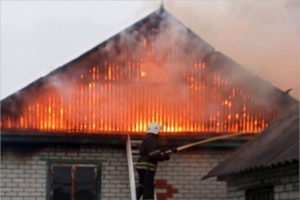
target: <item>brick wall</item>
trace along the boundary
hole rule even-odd
[[[46,200],[47,192],[48,160],[59,160],[88,161],[92,160],[101,162],[101,200],[107,200],[111,199],[126,200],[130,199],[130,191],[129,186],[127,164],[125,148],[86,146],[67,147],[57,146],[35,148],[30,150],[23,148],[11,148],[2,146],[1,167],[1,187],[0,200]],[[158,187],[157,191],[161,200],[168,199],[203,199],[212,200],[222,199],[225,194],[225,183],[218,182],[213,179],[201,181],[201,176],[205,175],[211,168],[220,162],[231,151],[217,150],[200,150],[190,152],[180,153],[173,155],[170,161],[159,164],[156,178]]]
[[[254,188],[262,187],[271,185],[274,186],[274,192],[275,200],[299,200],[299,164],[294,164],[292,165],[288,165],[280,167],[262,170],[230,177],[226,179],[227,185],[228,195],[228,199],[233,200],[245,200],[245,192],[247,189]]]
[[[209,200],[213,199],[217,200],[224,199],[226,194],[226,187],[225,183],[216,181],[214,178],[205,180],[200,179],[209,172],[208,171],[218,164],[230,152],[223,150],[213,150],[204,150],[185,152],[172,155],[171,160],[167,162],[160,163],[157,172],[156,180],[167,180],[168,183],[179,191],[173,195],[172,200],[194,199]],[[158,193],[160,192],[158,188]]]

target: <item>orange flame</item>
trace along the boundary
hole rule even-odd
[[[192,65],[183,67],[178,71],[171,67],[176,65],[176,48],[172,53],[160,58],[164,63],[157,61],[159,56],[150,50],[147,56],[136,61],[127,60],[123,66],[110,61],[106,60],[88,68],[87,73],[81,73],[72,78],[77,78],[77,82],[70,85],[67,77],[62,78],[62,86],[58,87],[50,80],[48,86],[41,91],[36,91],[35,96],[24,102],[23,109],[17,117],[6,115],[1,117],[1,130],[16,130],[46,132],[99,133],[104,134],[114,133],[123,134],[131,133],[138,134],[146,131],[149,122],[158,122],[164,126],[162,132],[170,132],[174,134],[186,133],[226,133],[235,132],[256,133],[267,127],[277,114],[272,108],[256,105],[254,98],[242,88],[232,84],[218,72],[210,72],[202,61],[194,61]]]

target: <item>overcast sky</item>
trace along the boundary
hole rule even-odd
[[[155,0],[151,1],[63,1],[1,1],[1,99],[25,86],[38,78],[47,74],[54,69],[75,58],[155,10],[159,8],[160,2]],[[194,31],[217,50],[222,52],[282,90],[293,88],[292,95],[299,100],[300,40],[300,0],[279,0],[265,1],[245,0],[241,1],[181,0],[165,0],[165,8]]]

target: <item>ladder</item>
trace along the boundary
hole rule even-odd
[[[129,176],[130,190],[131,196],[131,200],[137,200],[136,197],[136,191],[135,178],[134,163],[133,159],[134,157],[136,161],[136,156],[138,156],[138,149],[133,149],[133,147],[132,145],[137,143],[137,142],[132,142],[129,134],[127,138],[126,148],[127,156]],[[138,144],[136,146],[137,148]],[[134,156],[133,154],[134,152]]]
[[[139,156],[139,148],[138,148],[141,143],[141,140],[131,140],[130,136],[128,135],[127,139],[126,148],[128,165],[130,189],[131,196],[131,200],[137,200],[136,195],[135,173],[134,169],[134,165],[136,162]],[[156,193],[155,191],[154,199],[157,200]]]

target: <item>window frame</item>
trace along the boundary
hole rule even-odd
[[[268,191],[272,192],[273,198],[269,199],[271,200],[275,200],[275,196],[274,185],[260,185],[262,186],[258,186],[246,189],[244,195],[245,193],[245,200],[249,200],[250,197],[247,195],[251,194],[256,193],[254,192],[261,193],[259,192],[266,190],[264,191]]]
[[[67,166],[73,168],[73,166],[76,167],[95,167],[96,171],[96,186],[95,184],[96,190],[96,200],[101,200],[102,188],[101,189],[102,184],[101,179],[102,165],[102,161],[86,160],[60,160],[54,159],[56,160],[47,160],[47,171],[46,190],[46,200],[51,200],[51,184],[52,169],[51,171],[52,166]]]

